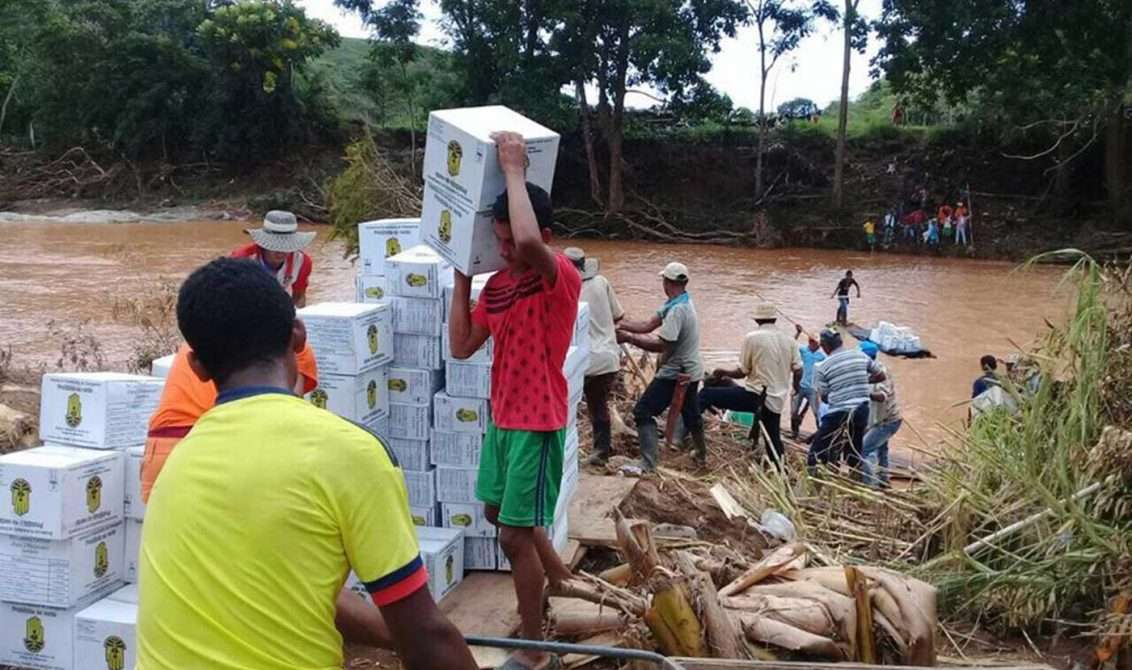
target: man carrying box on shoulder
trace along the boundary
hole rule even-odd
[[[494,134],[507,189],[494,204],[494,227],[507,268],[490,277],[473,312],[470,308],[470,278],[456,272],[449,328],[452,356],[461,359],[472,356],[490,335],[494,343],[491,396],[492,416],[481,455],[476,494],[485,504],[487,518],[498,527],[501,546],[511,564],[524,639],[542,640],[542,607],[544,579],[549,581],[552,590],[571,577],[544,530],[553,520],[563,468],[568,389],[562,369],[573,334],[582,277],[569,259],[550,248],[552,209],[547,191],[524,181],[527,153],[524,139],[516,133]],[[559,660],[544,653],[517,651],[502,668],[508,670],[558,668]]]
[[[188,363],[202,382],[214,381],[219,392],[215,406],[203,415],[166,464],[149,500],[139,559],[138,670],[179,670],[188,668],[277,670],[339,668],[343,663],[342,632],[358,642],[380,645],[390,639],[409,669],[477,667],[459,632],[444,617],[433,602],[409,511],[404,478],[387,446],[369,431],[307,403],[292,393],[299,376],[296,354],[305,344],[306,332],[286,291],[252,261],[222,258],[197,270],[182,284],[177,303],[178,325],[190,348]],[[341,591],[351,569],[365,585],[377,609]]]

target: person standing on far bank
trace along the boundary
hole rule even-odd
[[[676,392],[681,375],[687,375],[688,380],[681,412],[685,428],[692,435],[697,463],[706,464],[706,443],[697,398],[697,391],[704,374],[699,348],[700,342],[698,318],[687,287],[689,280],[688,269],[683,263],[673,262],[668,264],[660,274],[667,301],[650,319],[637,322],[626,319],[617,328],[617,341],[659,354],[657,373],[633,409],[639,436],[642,466],[645,471],[655,471],[659,460],[655,417],[668,408]]]
[[[588,463],[598,465],[605,463],[611,454],[612,446],[612,426],[609,402],[610,393],[619,373],[621,350],[616,340],[616,325],[624,318],[624,311],[607,279],[599,273],[598,259],[586,256],[582,249],[570,246],[563,253],[582,274],[582,286],[580,300],[589,304],[589,316],[590,362],[585,374],[584,393],[593,431],[593,450]]]
[[[859,285],[853,277],[853,271],[848,270],[843,278],[839,281],[832,297],[836,297],[838,301],[838,307],[836,315],[836,323],[842,325],[848,324],[848,312],[850,297],[850,289],[855,287],[857,292],[857,298],[860,299],[861,295],[861,290]]]

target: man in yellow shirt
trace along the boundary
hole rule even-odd
[[[218,259],[192,273],[181,288],[177,308],[178,325],[190,348],[189,363],[202,381],[214,380],[220,395],[171,455],[151,493],[139,561],[138,670],[338,670],[343,662],[341,630],[372,643],[388,635],[408,668],[476,668],[461,634],[440,614],[428,591],[402,473],[388,448],[373,433],[313,406],[292,394],[298,375],[295,355],[305,344],[305,330],[290,299],[272,277],[248,260]],[[339,595],[351,568],[365,584],[378,608],[368,608]]]

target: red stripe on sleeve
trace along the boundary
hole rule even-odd
[[[418,570],[396,583],[370,595],[377,606],[391,605],[415,593],[421,588],[427,585],[429,575],[423,564]]]

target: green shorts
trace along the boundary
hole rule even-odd
[[[481,454],[475,496],[485,504],[499,507],[498,521],[503,525],[515,527],[546,527],[551,525],[559,493],[563,469],[565,429],[547,432],[501,429],[489,423]]]

